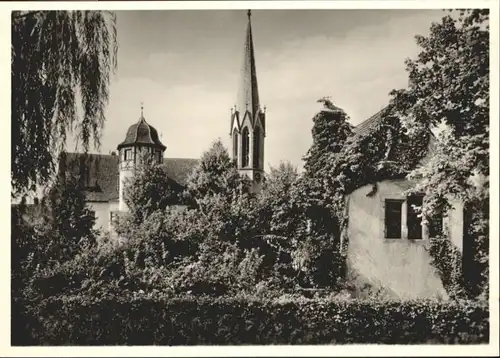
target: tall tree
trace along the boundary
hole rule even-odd
[[[58,153],[65,147],[67,135],[75,130],[84,150],[88,151],[91,140],[98,148],[100,135],[105,121],[104,112],[108,102],[110,75],[117,67],[117,55],[116,18],[113,13],[100,11],[13,11],[11,24],[12,34],[11,59],[12,97],[12,155],[11,178],[14,194],[34,190],[37,185],[46,183],[54,172]]]
[[[188,179],[188,188],[190,195],[197,199],[201,199],[208,196],[222,195],[224,197],[228,197],[233,196],[242,192],[246,192],[249,187],[249,182],[238,173],[235,163],[230,157],[228,151],[219,139],[213,143],[211,148],[203,153],[198,165]]]
[[[282,236],[292,239],[296,233],[297,228],[302,224],[303,218],[292,197],[293,191],[299,177],[297,168],[289,162],[280,162],[279,167],[271,167],[268,175],[266,175],[266,181],[258,197],[258,208],[260,220],[259,226],[264,234],[270,234]]]
[[[409,83],[408,88],[392,92],[394,105],[409,132],[419,128],[430,129],[441,127],[435,148],[435,155],[423,166],[413,172],[411,177],[422,178],[415,190],[427,193],[427,198],[422,208],[424,219],[449,210],[449,198],[456,197],[462,200],[471,216],[467,215],[469,231],[464,244],[464,254],[472,250],[465,249],[472,241],[476,242],[474,250],[483,262],[482,272],[487,274],[487,261],[489,209],[489,9],[476,9],[456,11],[442,18],[441,22],[432,24],[429,37],[417,36],[416,41],[422,50],[416,59],[406,61]]]
[[[179,203],[179,196],[181,190],[167,175],[160,165],[155,164],[151,161],[143,161],[142,165],[138,168],[134,177],[126,183],[125,196],[125,200],[131,212],[133,221],[137,223],[141,222],[154,212],[164,210],[171,205],[175,205]]]

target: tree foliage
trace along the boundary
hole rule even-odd
[[[323,104],[324,108],[313,118],[313,124],[312,131],[313,143],[304,158],[304,167],[309,177],[312,177],[322,169],[328,157],[333,153],[338,153],[341,149],[346,140],[352,134],[352,127],[349,123],[349,117],[343,110],[333,104],[331,100],[325,97],[317,101]]]
[[[433,129],[440,126],[444,128],[437,136],[437,143],[432,160],[413,173],[412,177],[425,177],[418,189],[430,194],[426,205],[429,210],[442,208],[448,196],[458,196],[465,201],[473,200],[479,196],[484,196],[488,189],[487,181],[489,171],[489,10],[465,10],[459,12],[458,16],[445,15],[440,23],[433,23],[429,37],[417,36],[416,41],[422,49],[416,60],[407,59],[406,63],[409,76],[409,88],[392,92],[395,112],[400,115],[406,128],[412,132],[413,128]],[[481,178],[480,183],[471,177]]]
[[[67,137],[74,129],[86,152],[92,140],[98,146],[101,131],[105,122],[104,113],[109,97],[110,75],[117,65],[116,19],[114,13],[94,11],[13,11],[12,18],[11,73],[12,81],[12,162],[11,177],[13,188],[13,194],[35,189],[36,185],[47,183],[54,171],[56,158],[65,145]]]
[[[125,195],[125,201],[130,211],[132,220],[137,223],[140,222],[156,211],[163,211],[168,207],[172,205],[176,205],[180,203],[181,190],[178,185],[169,178],[161,166],[150,161],[144,161],[136,170],[135,175],[126,182]]]
[[[31,299],[41,294],[57,294],[56,286],[71,290],[73,286],[73,279],[61,280],[60,276],[53,274],[61,267],[66,268],[71,265],[80,254],[95,250],[99,233],[94,229],[95,215],[87,206],[81,182],[77,178],[69,177],[58,177],[56,183],[42,202],[28,206],[23,204],[12,207],[12,276],[13,296]]]
[[[66,178],[58,178],[48,197],[47,222],[46,232],[55,234],[63,239],[68,247],[68,258],[72,256],[77,248],[82,246],[84,241],[89,244],[94,244],[96,239],[97,233],[94,229],[95,221],[95,214],[87,205],[83,184],[77,179],[69,176]]]
[[[488,238],[489,204],[489,9],[477,9],[473,10],[459,10],[442,18],[441,22],[432,24],[430,35],[426,37],[416,36],[417,43],[422,50],[416,59],[406,61],[409,83],[408,88],[392,92],[394,111],[402,120],[405,127],[410,134],[421,128],[428,130],[440,127],[433,155],[429,161],[411,173],[410,178],[419,179],[414,191],[419,191],[427,194],[422,211],[425,220],[437,214],[445,213],[449,210],[451,197],[461,199],[466,208],[466,216],[470,216],[465,241],[475,241],[478,255],[475,260],[484,262],[487,256]],[[482,266],[483,277],[487,272],[487,265]],[[477,276],[471,281],[479,281]]]
[[[300,225],[304,223],[305,218],[293,198],[294,187],[297,183],[299,176],[297,168],[289,162],[281,162],[278,167],[271,167],[269,172],[266,176],[266,180],[258,197],[259,222],[259,226],[263,233],[287,237],[291,240],[294,238]]]
[[[235,198],[241,194],[249,194],[251,183],[247,178],[239,174],[235,162],[231,159],[227,150],[219,139],[212,144],[211,148],[203,153],[199,163],[188,178],[187,187],[187,195],[195,200],[198,205],[203,205],[204,199],[220,196],[229,200]]]

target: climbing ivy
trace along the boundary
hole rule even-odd
[[[343,214],[346,196],[356,189],[369,184],[375,184],[382,180],[403,179],[421,162],[428,152],[429,144],[432,134],[428,131],[422,130],[418,135],[410,136],[402,125],[398,117],[394,115],[392,104],[380,112],[378,119],[371,129],[363,134],[355,134],[348,139],[342,149],[322,170],[322,176],[326,195],[334,198],[332,208],[340,218]]]
[[[431,263],[436,269],[446,291],[451,298],[459,298],[463,297],[464,291],[464,285],[462,271],[462,255],[458,249],[446,235],[429,239],[429,246],[428,251],[431,257]]]
[[[429,36],[416,36],[416,42],[422,50],[416,58],[406,61],[409,83],[408,88],[392,92],[392,101],[399,116],[409,132],[416,128],[441,129],[438,134],[432,158],[422,166],[412,171],[410,178],[418,179],[413,191],[425,192],[427,196],[421,211],[424,219],[432,217],[441,212],[446,213],[450,208],[450,198],[458,198],[464,203],[467,220],[464,244],[470,245],[464,251],[471,263],[473,273],[468,280],[473,285],[478,283],[484,287],[477,292],[487,292],[488,274],[489,208],[489,62],[489,9],[461,10],[449,12],[440,22],[432,23]]]

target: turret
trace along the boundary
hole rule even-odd
[[[119,211],[129,211],[125,201],[125,187],[130,178],[134,176],[137,168],[143,161],[147,159],[159,164],[163,163],[163,157],[166,146],[162,144],[159,138],[157,130],[152,126],[147,123],[143,115],[143,108],[141,105],[141,116],[138,122],[129,127],[126,134],[125,140],[117,146],[119,158],[119,175],[120,179],[119,186]]]

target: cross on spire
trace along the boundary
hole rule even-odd
[[[247,12],[247,15],[250,20],[251,15],[251,11],[250,8]]]
[[[141,101],[141,117],[143,117],[144,102]]]

